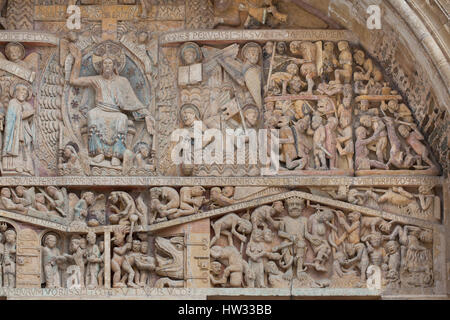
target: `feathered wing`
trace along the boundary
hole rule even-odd
[[[48,169],[52,170],[56,170],[57,166],[58,144],[59,146],[61,123],[61,104],[63,92],[63,82],[64,84],[62,69],[54,56],[47,67],[43,76],[41,84],[39,88],[37,112],[37,124],[38,138],[37,145],[34,146],[40,160],[45,163]],[[37,59],[29,56],[27,58],[30,62],[35,63]]]

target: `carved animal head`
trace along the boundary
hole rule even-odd
[[[184,269],[183,265],[184,257],[183,259],[184,249],[184,239],[181,237],[175,237],[168,239],[161,237],[156,237],[155,240],[155,247],[156,251],[155,254],[156,258],[157,266],[155,270],[159,276],[168,277],[175,279],[184,279]]]

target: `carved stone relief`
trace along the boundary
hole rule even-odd
[[[120,289],[169,288],[205,289],[220,295],[228,288],[265,290],[274,289],[316,288],[324,291],[347,287],[367,293],[373,278],[380,274],[381,294],[436,294],[442,286],[443,220],[446,211],[444,174],[448,164],[439,162],[427,136],[432,125],[421,125],[426,116],[437,121],[444,118],[435,109],[430,116],[416,112],[418,101],[430,101],[420,93],[405,92],[387,63],[396,57],[384,46],[372,55],[362,47],[360,40],[349,30],[336,29],[328,17],[316,16],[295,1],[119,0],[106,5],[100,1],[77,1],[83,18],[81,30],[68,30],[66,8],[75,1],[0,1],[0,77],[0,297],[11,288],[78,290],[108,289],[108,296],[121,296]]]

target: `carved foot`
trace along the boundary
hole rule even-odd
[[[121,161],[117,158],[113,157],[115,158],[112,158],[111,163],[112,166],[119,166],[121,165]]]
[[[91,160],[95,163],[102,163],[100,162],[104,161],[105,158],[103,154],[100,154],[98,155]]]

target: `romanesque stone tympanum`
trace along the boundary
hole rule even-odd
[[[333,19],[301,1],[120,0],[105,4],[98,1],[0,1],[0,114],[0,297],[45,296],[54,288],[63,297],[101,292],[101,297],[121,297],[123,288],[132,288],[136,297],[146,296],[148,288],[178,288],[190,296],[248,294],[296,296],[311,288],[318,295],[387,295],[404,296],[445,294],[445,256],[448,197],[448,144],[436,142],[436,128],[425,119],[448,120],[447,113],[440,113],[434,85],[423,70],[407,73],[399,80],[402,63],[391,51],[396,42],[385,43],[396,32],[372,34],[372,45],[355,30],[341,28]],[[82,19],[69,15],[75,5]],[[409,88],[402,82],[404,78],[411,82]]]

